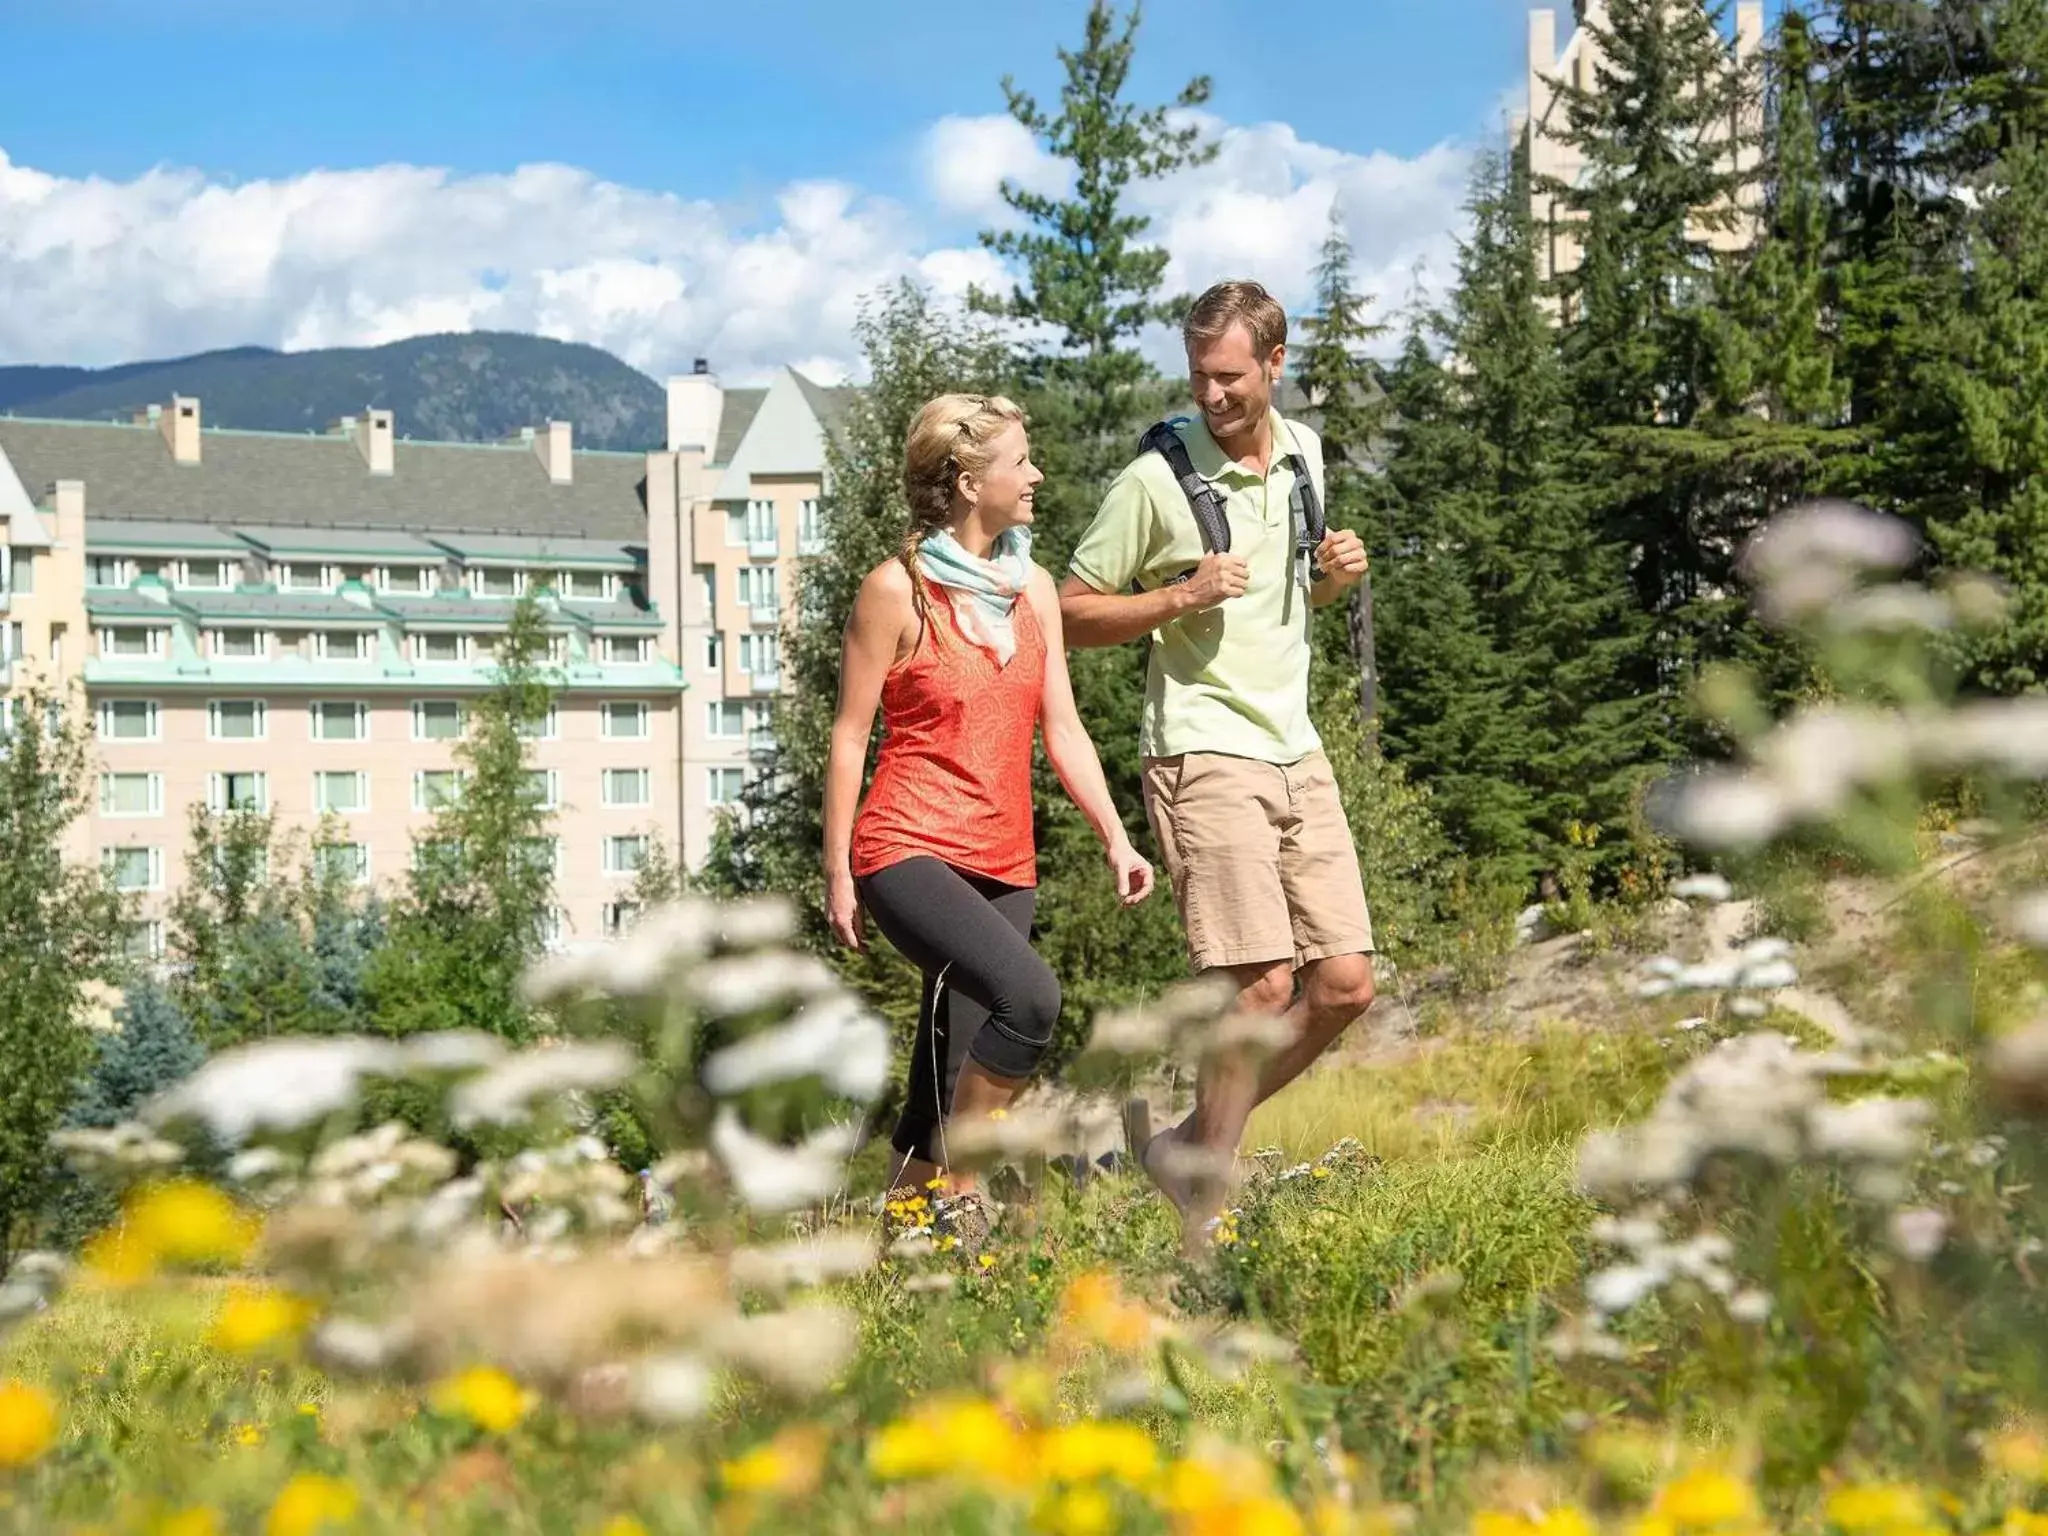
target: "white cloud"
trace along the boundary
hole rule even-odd
[[[291,348],[374,344],[425,331],[489,328],[530,331],[599,345],[657,376],[705,355],[731,383],[793,362],[841,378],[859,367],[852,329],[863,299],[899,276],[916,276],[948,300],[1009,281],[997,259],[958,232],[999,216],[1001,178],[1057,192],[1064,173],[1007,117],[940,119],[922,140],[926,207],[913,208],[834,181],[795,182],[755,215],[701,199],[615,184],[568,165],[538,164],[484,176],[402,164],[239,182],[163,167],[126,181],[55,176],[0,158],[0,361],[104,364],[254,342]],[[1448,272],[1467,157],[1447,146],[1411,158],[1351,153],[1301,140],[1286,124],[1209,124],[1222,146],[1216,161],[1132,193],[1172,257],[1167,281],[1184,292],[1224,274],[1258,275],[1297,311],[1311,296],[1310,275],[1333,200],[1341,200],[1356,249],[1359,286],[1396,305],[1408,295],[1412,270]]]
[[[1008,113],[973,117],[944,116],[926,132],[923,158],[927,190],[943,212],[996,222],[1013,217],[998,191],[1004,180],[1045,195],[1059,195],[1071,181],[1065,166],[1042,149],[1030,133]]]

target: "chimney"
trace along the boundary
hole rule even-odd
[[[49,486],[49,501],[54,513],[52,534],[57,548],[78,550],[77,568],[82,574],[84,558],[86,486],[81,480],[57,480]]]
[[[536,429],[532,435],[532,445],[536,456],[548,473],[550,483],[558,486],[571,484],[573,476],[572,451],[573,428],[571,422],[550,420],[543,429]]]
[[[171,451],[174,463],[178,465],[198,465],[201,460],[201,402],[195,397],[174,395],[168,408],[157,414],[157,424]]]
[[[388,410],[371,408],[353,420],[353,436],[372,476],[391,476],[394,472],[394,447],[393,414]]]
[[[722,390],[706,359],[697,358],[690,374],[671,377],[667,383],[667,450],[698,449],[709,459],[715,444],[722,407]]]

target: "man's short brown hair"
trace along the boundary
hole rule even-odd
[[[1284,309],[1261,284],[1248,280],[1229,280],[1214,284],[1195,300],[1183,322],[1183,342],[1208,341],[1221,336],[1235,323],[1245,324],[1256,352],[1263,358],[1287,340],[1287,321]]]

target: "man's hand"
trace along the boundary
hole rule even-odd
[[[1329,531],[1315,552],[1315,560],[1333,590],[1340,590],[1354,585],[1366,575],[1368,568],[1367,552],[1358,534],[1349,530],[1337,529]]]
[[[1249,579],[1249,564],[1244,558],[1230,553],[1213,551],[1206,554],[1182,588],[1186,605],[1194,611],[1206,611],[1245,593]]]

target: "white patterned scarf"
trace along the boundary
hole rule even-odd
[[[964,549],[950,531],[936,532],[921,541],[918,552],[920,570],[926,579],[945,591],[961,629],[970,641],[990,651],[1002,666],[1016,653],[1012,610],[1026,588],[1031,571],[1029,527],[1017,526],[999,534],[987,559],[975,557]]]

